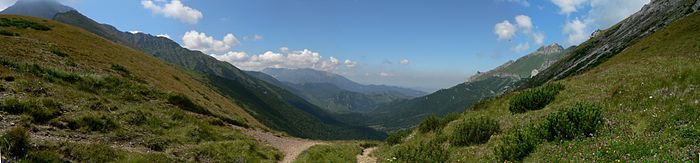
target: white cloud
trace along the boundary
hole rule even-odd
[[[347,66],[345,67],[352,68],[356,67],[358,63],[356,61],[352,61],[347,59],[344,61],[344,64]]]
[[[593,30],[600,29],[606,29],[624,19],[630,15],[638,11],[641,7],[650,2],[650,0],[551,0],[554,4],[560,7],[562,14],[570,14],[585,6],[589,7],[590,9],[586,14],[573,20],[567,20],[562,31],[568,44],[573,45],[578,44],[588,39]]]
[[[560,13],[563,14],[569,15],[569,14],[577,11],[581,6],[585,4],[588,0],[551,0],[551,2],[558,6],[560,9]],[[623,0],[626,1],[628,0]]]
[[[539,45],[543,44],[544,42],[545,37],[544,33],[540,32],[535,32],[531,34],[531,38],[532,37],[534,42]]]
[[[246,36],[245,35],[244,40],[251,41],[258,41],[263,40],[264,37],[260,35],[256,34],[252,36]]]
[[[391,77],[396,75],[390,73],[384,72],[380,72],[378,75],[382,77]]]
[[[533,24],[531,19],[529,16],[523,15],[519,15],[515,17],[516,23],[517,24],[519,28],[523,29],[523,31],[527,33],[531,32],[533,28]]]
[[[144,33],[142,31],[134,30],[130,31],[128,31],[129,33],[133,34]]]
[[[172,38],[167,34],[160,34],[155,36],[160,37],[162,37],[170,39]]]
[[[156,0],[155,2],[152,0],[142,0],[141,3],[143,7],[150,10],[154,13],[158,14],[162,14],[166,17],[170,18],[174,18],[182,22],[190,24],[196,24],[201,18],[202,20],[203,15],[200,11],[184,5],[180,0],[172,0],[168,4],[160,5],[156,3],[165,3],[165,0]]]
[[[13,5],[14,3],[15,5],[16,0],[0,0],[0,11],[1,11]]]
[[[567,22],[564,27],[563,31],[565,34],[567,39],[567,43],[570,45],[575,45],[587,40],[589,36],[586,32],[587,23],[585,23],[577,18],[577,19],[570,21]]]
[[[211,54],[214,53],[219,54],[227,52],[231,47],[241,44],[238,40],[232,33],[226,34],[222,40],[217,40],[210,36],[208,36],[204,33],[202,33],[192,30],[193,31],[186,32],[182,39],[184,44],[183,46],[189,49],[195,50],[199,50],[207,54]]]
[[[262,54],[254,55],[249,55],[244,52],[239,52],[231,51],[221,55],[211,54],[211,55],[219,60],[228,62],[244,70],[260,70],[271,67],[278,68],[311,68],[326,71],[334,71],[342,65],[340,59],[333,57],[328,57],[327,59],[321,56],[320,53],[305,49],[297,51],[292,51],[285,47],[281,47],[279,52],[267,51]],[[352,68],[358,66],[357,61],[346,60],[342,63],[345,67]]]
[[[402,59],[402,61],[401,59],[399,63],[405,65],[409,64],[411,62],[407,59]]]
[[[504,21],[496,24],[494,28],[494,32],[498,37],[499,40],[509,40],[514,36],[517,31],[517,28],[507,20]]]
[[[524,42],[526,43],[521,43],[512,48],[513,51],[519,53],[525,52],[526,51],[530,49],[530,46],[528,42]]]
[[[640,10],[644,5],[649,3],[651,0],[591,0],[590,5],[591,9],[588,13],[587,18],[594,22],[598,28],[606,28],[611,26],[615,24],[624,19],[630,15]]]

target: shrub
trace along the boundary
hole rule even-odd
[[[54,163],[69,162],[67,161],[62,159],[60,155],[58,153],[49,151],[40,151],[36,152],[32,152],[28,154],[27,159],[28,162],[35,162],[50,163]]]
[[[415,145],[408,145],[400,148],[393,154],[398,162],[446,162],[449,158],[449,151],[444,149],[441,145],[443,144],[436,141],[428,141],[428,142]]]
[[[577,103],[573,107],[548,115],[545,121],[541,124],[540,129],[543,133],[543,138],[551,141],[561,139],[569,140],[578,137],[588,137],[593,135],[602,124],[603,120],[601,112],[602,108],[598,104],[590,103]]]
[[[543,108],[547,105],[554,100],[559,91],[563,89],[563,85],[558,83],[553,83],[551,84],[547,84],[541,87],[526,90],[518,94],[513,96],[510,100],[509,106],[509,110],[513,113],[523,113],[530,110],[538,110]]]
[[[422,133],[426,133],[431,131],[435,131],[440,129],[444,126],[444,122],[438,117],[434,115],[431,115],[422,121],[419,125],[419,131]]]
[[[31,121],[39,123],[44,123],[61,115],[61,104],[49,99],[42,99],[42,105],[37,104],[37,101],[34,100],[30,101],[22,101],[12,98],[7,98],[0,106],[0,110],[13,114],[25,114],[31,117]]]
[[[11,31],[4,30],[0,30],[0,35],[9,36],[20,36],[19,34]]]
[[[103,115],[99,116],[95,115],[88,115],[77,119],[78,120],[69,121],[68,123],[68,127],[75,130],[76,129],[85,129],[89,131],[109,132],[111,130],[119,128],[119,126],[117,122],[111,118],[107,116]]]
[[[463,123],[458,125],[455,129],[450,140],[451,143],[456,146],[464,146],[476,144],[481,144],[487,142],[494,133],[500,132],[500,127],[498,122],[490,118],[484,117],[480,117],[478,118],[471,118],[465,119]]]
[[[43,31],[47,31],[51,29],[51,28],[45,25],[26,20],[20,19],[16,19],[0,18],[0,26],[5,27],[9,27],[11,26],[22,29],[30,28],[31,29]]]
[[[385,141],[387,145],[393,145],[402,143],[404,138],[411,134],[411,130],[401,130],[393,133],[389,134]]]
[[[531,127],[524,129],[518,129],[510,133],[505,135],[500,139],[501,141],[494,149],[495,154],[499,160],[510,161],[520,161],[530,153],[534,150],[537,144],[537,137]]]
[[[122,66],[117,64],[112,64],[111,67],[111,69],[116,71],[124,75],[128,75],[132,73],[129,70]]]
[[[22,158],[26,156],[29,150],[29,135],[26,128],[22,127],[23,126],[19,126],[11,129],[5,134],[2,136],[3,140],[2,143],[9,143],[7,144],[3,144],[1,148],[6,148],[3,150],[7,150],[8,147],[9,149],[9,154],[11,157]]]
[[[453,113],[449,113],[442,118],[443,123],[446,124],[450,123],[451,122],[460,118],[462,114],[461,113],[451,112]]]
[[[169,103],[178,107],[181,109],[192,112],[205,115],[211,115],[211,112],[210,112],[206,109],[196,104],[187,97],[181,94],[176,94],[168,97],[168,103]]]
[[[27,111],[36,106],[26,101],[21,101],[17,99],[13,98],[8,98],[4,100],[0,106],[0,110],[13,114],[21,114]]]
[[[66,57],[70,56],[68,54],[58,50],[51,50],[51,54],[52,53],[60,57]]]

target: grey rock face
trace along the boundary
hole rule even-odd
[[[567,58],[536,75],[525,87],[537,86],[547,82],[564,78],[571,75],[580,73],[604,61],[645,37],[673,22],[679,19],[691,14],[700,8],[700,0],[655,0],[644,6],[641,10],[622,21],[616,25],[602,32],[597,36],[590,39],[579,46],[576,50],[572,51],[571,57]]]

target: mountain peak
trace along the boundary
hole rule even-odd
[[[18,0],[15,4],[0,12],[0,14],[4,14],[21,15],[30,16],[48,19],[52,19],[56,14],[60,13],[64,13],[75,9],[64,5],[59,2],[55,0]]]
[[[562,51],[565,49],[562,46],[556,43],[554,43],[552,44],[543,46],[537,49],[538,50],[534,53],[537,54],[548,54],[557,53]]]

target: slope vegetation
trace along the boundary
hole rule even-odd
[[[117,44],[80,29],[52,21],[28,17],[0,15],[0,22],[0,97],[0,132],[4,141],[0,143],[5,158],[23,159],[32,162],[62,162],[66,161],[83,162],[163,162],[240,160],[245,161],[275,161],[281,159],[281,153],[269,147],[263,146],[230,126],[265,128],[240,107],[184,72],[149,55]]]
[[[356,139],[360,138],[371,139],[381,139],[386,135],[366,127],[353,126],[337,121],[333,115],[285,90],[276,86],[250,76],[229,63],[220,61],[199,51],[193,51],[182,47],[175,42],[166,38],[153,36],[141,33],[133,34],[119,31],[114,27],[96,22],[74,10],[55,15],[54,20],[77,26],[119,44],[143,51],[169,63],[190,71],[201,74],[197,75],[199,80],[206,83],[212,88],[244,107],[245,110],[266,126],[276,130],[283,131],[293,136],[317,139]]]
[[[700,149],[697,145],[700,134],[700,91],[697,90],[700,79],[700,44],[697,40],[700,36],[700,13],[694,13],[687,17],[682,18],[640,40],[588,71],[558,81],[563,87],[554,100],[543,108],[522,113],[514,113],[508,110],[511,99],[524,91],[506,94],[473,107],[456,120],[437,130],[428,132],[414,132],[408,136],[400,139],[403,143],[392,146],[383,146],[375,153],[381,156],[380,160],[429,160],[437,158],[449,162],[481,162],[485,160],[504,160],[532,162],[588,162],[592,160],[606,162],[655,161],[692,161],[697,160]],[[476,116],[494,120],[500,130],[482,142],[455,145],[456,135],[467,133],[469,126],[485,131],[485,127],[473,121]],[[446,153],[446,155],[420,155],[413,157],[400,154],[418,150]]]

